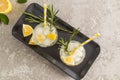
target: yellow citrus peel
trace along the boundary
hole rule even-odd
[[[6,14],[10,12],[12,9],[12,5],[10,1],[11,0],[0,0],[0,13]]]

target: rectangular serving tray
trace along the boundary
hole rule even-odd
[[[86,45],[84,47],[86,51],[86,56],[84,60],[80,65],[73,67],[68,66],[63,63],[60,59],[58,47],[60,46],[57,44],[54,45],[54,46],[46,48],[43,48],[38,46],[34,46],[28,45],[29,39],[30,41],[31,36],[30,36],[26,38],[23,37],[22,30],[22,25],[24,24],[28,24],[32,26],[34,29],[36,25],[39,25],[35,23],[30,23],[25,20],[26,17],[28,17],[24,14],[22,14],[22,15],[15,25],[12,30],[12,35],[19,40],[32,49],[40,55],[45,58],[56,66],[64,72],[76,80],[79,80],[83,78],[95,60],[99,54],[100,50],[100,46],[95,42],[93,41]],[[42,7],[38,4],[37,3],[33,3],[28,6],[28,8],[24,11],[29,12],[37,16],[43,16],[43,7]],[[56,17],[58,19],[57,24],[58,25],[61,27],[66,29],[72,31],[74,28],[62,20],[60,18]],[[80,42],[82,42],[88,39],[88,37],[83,34],[80,31],[74,38],[74,40],[76,40]],[[66,33],[67,32],[59,31],[58,29],[58,39],[59,41],[60,37],[62,37],[67,40],[69,38],[70,34]]]

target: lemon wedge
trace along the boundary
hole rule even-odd
[[[49,39],[54,40],[52,41],[56,40],[57,36],[56,34],[52,33],[48,34],[46,37]]]
[[[24,24],[23,25],[23,30],[22,28],[23,36],[26,37],[32,34],[33,33],[33,29],[30,25]]]
[[[0,0],[0,13],[6,14],[10,12],[12,9],[12,5],[10,1],[11,0]]]
[[[30,45],[36,45],[36,44],[33,39],[32,37],[29,42]]]

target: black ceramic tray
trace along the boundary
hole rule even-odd
[[[84,60],[80,65],[73,67],[68,66],[63,63],[60,59],[58,47],[60,46],[56,44],[54,46],[46,48],[42,48],[38,46],[32,46],[28,45],[28,41],[30,40],[31,36],[26,38],[23,37],[22,30],[22,25],[24,24],[28,24],[32,26],[34,29],[37,24],[35,23],[30,23],[26,21],[25,20],[26,15],[23,14],[17,22],[13,28],[12,32],[13,36],[19,40],[32,49],[40,55],[45,58],[59,68],[64,72],[73,78],[77,80],[79,80],[83,78],[89,69],[96,58],[99,54],[100,50],[100,48],[98,44],[93,41],[88,44],[84,46],[86,51],[86,56]],[[30,4],[26,10],[28,12],[32,13],[37,16],[43,16],[43,8],[39,5],[35,3]],[[59,18],[57,16],[58,20],[57,23],[59,26],[71,31],[74,29],[74,28]],[[82,42],[88,39],[88,37],[83,34],[80,32],[79,31],[78,35],[75,36],[74,39],[75,40]],[[61,31],[58,30],[58,34],[59,36],[58,40],[59,40],[61,36],[62,37],[67,40],[69,37],[71,35],[65,32]]]

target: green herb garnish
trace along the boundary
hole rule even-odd
[[[23,4],[21,3],[26,3],[28,1],[26,0],[17,0],[17,2]]]
[[[59,11],[60,10],[54,10],[53,5],[48,5],[47,14],[48,18],[47,19],[50,24],[50,26],[51,28],[53,24],[54,25],[56,20],[55,19],[56,16]]]
[[[58,30],[70,33],[72,33],[72,31],[68,31],[68,30],[63,28],[56,25],[54,25]]]
[[[24,12],[24,14],[28,16],[28,17],[24,19],[32,23],[40,23],[44,21],[42,17],[40,15],[39,17],[32,14],[33,13]]]
[[[56,16],[59,11],[60,10],[55,10],[53,7],[53,5],[49,5],[47,9],[47,21],[51,24],[49,25],[51,29],[52,25],[56,27],[56,29],[60,30],[65,32],[72,33],[72,32],[65,29],[61,27],[57,26],[56,21],[57,21]],[[24,19],[32,23],[36,23],[40,24],[40,23],[44,22],[44,18],[42,16],[38,16],[40,17],[34,15],[34,14],[26,12],[23,13],[28,16],[28,17]]]
[[[7,15],[0,13],[0,22],[4,22],[2,23],[7,24],[9,23],[9,17],[8,19]]]
[[[75,35],[77,35],[79,31],[78,30],[74,30],[71,35],[69,39],[67,40],[69,41],[66,41],[62,38],[56,43],[63,47],[63,49],[64,49],[66,54],[69,55],[68,46],[71,41]]]
[[[54,5],[48,5],[47,16],[49,17],[47,19],[50,24],[50,27],[53,25],[59,30],[70,33],[72,33],[72,32],[58,26],[57,25],[56,23],[58,19],[56,19],[56,15],[58,14],[59,10],[55,10],[53,6]]]

